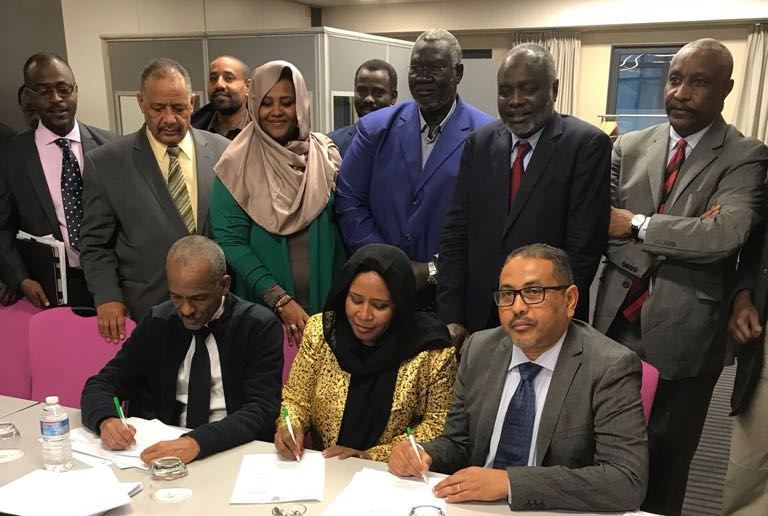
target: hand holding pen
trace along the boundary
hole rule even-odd
[[[103,448],[111,450],[124,450],[135,444],[135,439],[136,429],[127,423],[118,398],[114,396],[113,400],[115,407],[116,417],[109,417],[103,420],[99,425],[99,431]]]
[[[294,428],[290,417],[287,408],[283,407],[281,413],[285,426],[278,428],[275,437],[275,445],[278,452],[284,459],[293,459],[300,461],[303,454],[303,444],[304,434],[300,428]]]

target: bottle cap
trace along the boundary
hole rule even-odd
[[[57,404],[59,403],[59,399],[58,396],[47,396],[45,399],[45,403],[50,405],[51,404]]]

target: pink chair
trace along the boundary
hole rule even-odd
[[[23,298],[11,306],[0,307],[0,353],[2,357],[0,361],[0,394],[15,397],[29,399],[31,392],[31,377],[29,361],[28,340],[29,320],[35,314],[42,311]]]
[[[57,395],[64,406],[79,408],[81,394],[85,381],[100,370],[119,350],[120,344],[107,343],[99,333],[94,309],[87,317],[79,315],[69,308],[53,308],[37,314],[29,320],[29,359],[31,368],[32,386],[31,399],[43,401],[46,396]],[[137,324],[126,318],[126,332],[129,336]]]
[[[282,375],[282,384],[285,385],[290,371],[291,366],[298,352],[298,346],[292,342],[292,341],[289,337],[289,332],[283,324],[284,336],[283,346],[284,358],[284,363]]]
[[[647,425],[649,418],[651,412],[659,378],[659,372],[655,367],[644,361],[642,361],[641,397],[643,405],[644,420]]]

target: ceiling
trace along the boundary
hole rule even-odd
[[[296,3],[317,7],[325,7],[357,5],[393,4],[406,3],[428,3],[446,1],[444,0],[290,0]]]

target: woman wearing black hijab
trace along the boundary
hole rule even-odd
[[[441,434],[452,397],[452,388],[456,372],[456,359],[447,328],[435,315],[415,310],[415,281],[408,257],[399,248],[381,244],[370,244],[358,250],[339,272],[332,286],[323,312],[312,316],[307,323],[300,348],[283,391],[283,404],[290,417],[296,440],[295,444],[282,417],[278,418],[274,445],[284,458],[293,458],[302,454],[305,432],[312,431],[313,447],[324,450],[325,457],[360,457],[386,461],[394,444],[405,438],[406,427],[412,427],[416,440],[424,442]]]

